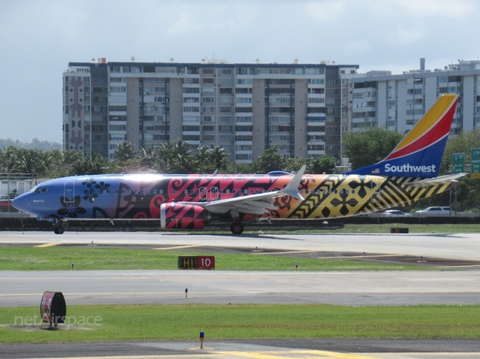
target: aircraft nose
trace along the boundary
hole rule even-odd
[[[23,194],[17,197],[12,200],[12,204],[16,209],[21,210],[25,212],[29,212],[29,210],[31,202],[28,194],[26,193],[27,194]]]

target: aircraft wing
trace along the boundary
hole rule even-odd
[[[197,205],[202,205],[207,210],[212,213],[219,214],[224,214],[230,211],[241,213],[261,215],[267,212],[267,210],[274,210],[277,208],[271,203],[272,199],[280,196],[289,195],[299,200],[303,200],[304,199],[298,191],[298,187],[305,171],[306,166],[304,165],[293,177],[287,185],[282,189],[275,191],[244,196],[204,203],[191,203]]]

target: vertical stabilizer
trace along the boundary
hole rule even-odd
[[[447,95],[442,95],[431,108],[385,159],[373,165],[350,171],[344,174],[371,174],[387,176],[424,177],[437,177],[443,155],[458,99],[456,95],[449,94]]]

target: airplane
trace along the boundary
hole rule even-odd
[[[458,99],[456,95],[442,95],[431,108],[385,159],[375,164],[342,174],[305,174],[305,165],[295,174],[276,172],[264,175],[254,174],[173,175],[167,174],[113,174],[73,176],[49,180],[39,184],[30,191],[15,198],[12,203],[15,208],[33,215],[38,219],[52,222],[56,234],[65,233],[64,224],[70,220],[109,219],[113,224],[116,219],[146,219],[159,221],[162,229],[203,229],[208,222],[217,219],[231,222],[230,231],[237,236],[244,231],[244,222],[255,220],[282,218],[287,219],[326,219],[364,214],[387,209],[401,205],[410,205],[414,202],[446,191],[457,184],[456,179],[464,174],[449,175],[437,177]]]

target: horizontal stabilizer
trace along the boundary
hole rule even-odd
[[[428,178],[417,181],[416,181],[405,183],[406,186],[415,187],[427,187],[435,185],[441,185],[453,182],[456,182],[457,179],[467,175],[464,173],[461,174],[456,174],[441,176],[433,178]]]

